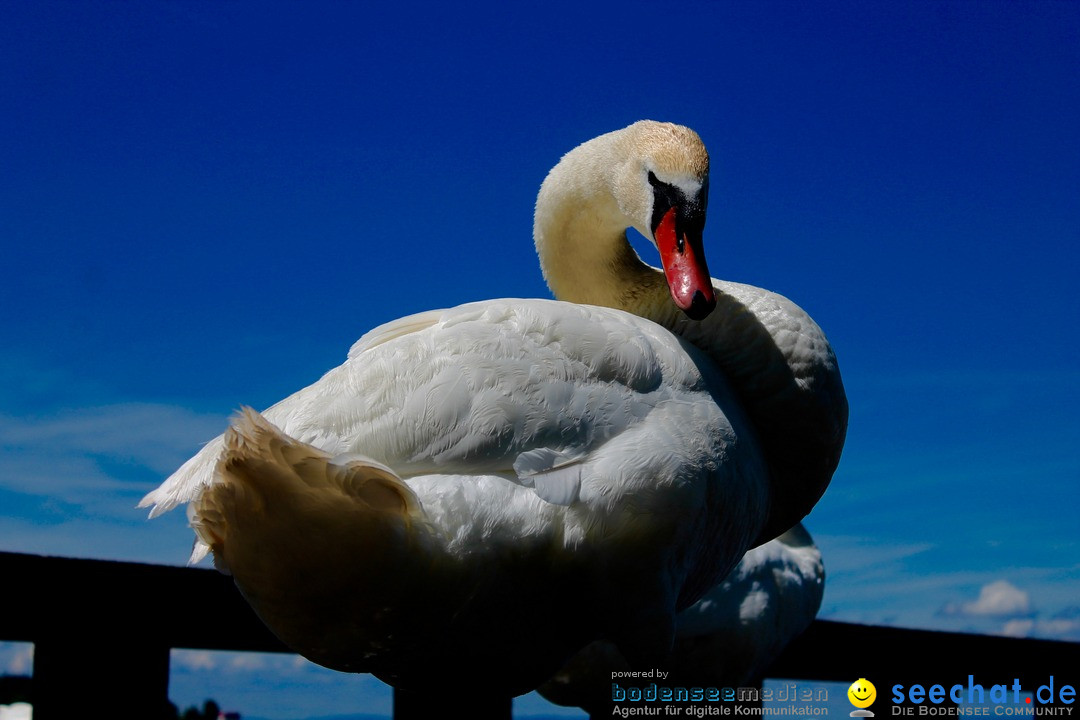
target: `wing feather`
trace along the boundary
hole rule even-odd
[[[562,505],[573,503],[580,493],[583,465],[608,441],[642,422],[654,409],[684,391],[701,388],[701,377],[677,339],[647,320],[611,309],[550,301],[513,299],[482,302],[410,316],[375,328],[354,343],[347,361],[315,382],[265,411],[265,417],[292,437],[332,455],[357,452],[387,466],[404,479],[421,475],[494,475],[532,488],[546,501]],[[142,502],[155,505],[154,514],[196,497],[211,480],[221,440],[215,440]]]

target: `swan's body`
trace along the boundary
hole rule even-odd
[[[791,640],[801,634],[818,614],[824,591],[824,570],[821,553],[801,524],[777,538],[746,553],[731,574],[678,616],[673,651],[663,667],[668,674],[662,683],[667,687],[737,688],[760,685],[763,674]],[[538,690],[556,704],[582,707],[595,717],[611,716],[610,683],[614,672],[634,670],[610,642],[599,641],[583,649]]]
[[[242,417],[225,439],[215,485],[195,502],[194,527],[266,622],[289,645],[330,668],[373,672],[397,686],[482,678],[485,684],[524,692],[553,672],[569,653],[594,637],[612,637],[635,652],[661,652],[670,641],[674,612],[738,561],[729,548],[745,548],[760,530],[766,501],[764,470],[754,443],[741,444],[750,431],[727,384],[698,352],[648,321],[608,309],[535,300],[484,302],[426,316],[416,329],[355,351],[349,362],[264,413],[283,433],[252,413]],[[362,448],[367,459],[348,458]]]
[[[330,667],[375,673],[397,685],[482,681],[507,693],[525,691],[544,679],[569,655],[593,639],[610,638],[628,657],[643,658],[670,648],[675,611],[689,605],[727,573],[747,549],[795,524],[813,505],[836,467],[847,410],[832,353],[816,325],[797,306],[769,292],[710,280],[700,248],[709,158],[695,133],[679,126],[642,122],[586,143],[565,156],[540,189],[534,235],[546,278],[560,301],[499,300],[428,313],[387,324],[360,339],[345,364],[258,416],[249,412],[143,500],[156,514],[186,501],[198,538],[194,560],[210,548],[266,623],[296,650]],[[633,225],[657,240],[667,275],[642,264],[625,240],[625,228]],[[677,311],[700,319],[717,303],[725,316],[691,323]]]

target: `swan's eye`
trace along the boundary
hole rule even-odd
[[[651,225],[654,237],[660,223],[671,208],[676,209],[676,250],[681,254],[685,249],[684,235],[689,234],[691,238],[701,238],[705,221],[705,207],[707,203],[708,181],[707,176],[701,179],[701,186],[693,196],[688,196],[687,192],[677,185],[659,180],[653,171],[648,171],[648,180],[653,190],[653,207]]]

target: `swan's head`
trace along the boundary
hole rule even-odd
[[[599,136],[572,149],[549,173],[538,193],[534,223],[534,238],[544,277],[559,300],[617,307],[635,312],[663,297],[655,270],[642,263],[626,241],[625,230],[631,226],[655,244],[660,254],[666,286],[677,307],[692,319],[702,319],[714,309],[716,300],[702,248],[708,189],[709,156],[697,134],[684,126],[643,120],[628,127]]]
[[[706,216],[708,193],[709,156],[702,141],[694,131],[682,126],[651,121],[640,121],[626,129],[627,158],[614,177],[614,194],[623,214],[642,235],[652,240],[659,251],[666,281],[675,304],[690,318],[700,321],[714,309],[716,300],[703,249],[703,232]]]

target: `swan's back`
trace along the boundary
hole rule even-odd
[[[644,418],[660,423],[675,413],[702,413],[704,423],[718,423],[731,438],[738,432],[741,445],[735,461],[757,462],[752,436],[724,378],[697,349],[648,320],[618,310],[543,300],[508,299],[469,304],[401,319],[371,330],[353,346],[345,363],[329,371],[321,379],[262,412],[264,416],[291,437],[334,455],[360,454],[388,466],[405,479],[428,474],[495,474],[529,486],[538,483],[537,494],[557,493],[551,470],[578,465],[588,455],[603,459],[602,447],[611,439],[641,431]],[[152,516],[194,499],[213,479],[214,464],[222,448],[219,436],[144,499],[141,506],[153,505]],[[664,462],[702,445],[694,431],[668,425],[669,433],[642,439],[657,458],[649,461],[660,473]],[[563,506],[575,498],[545,498]]]

